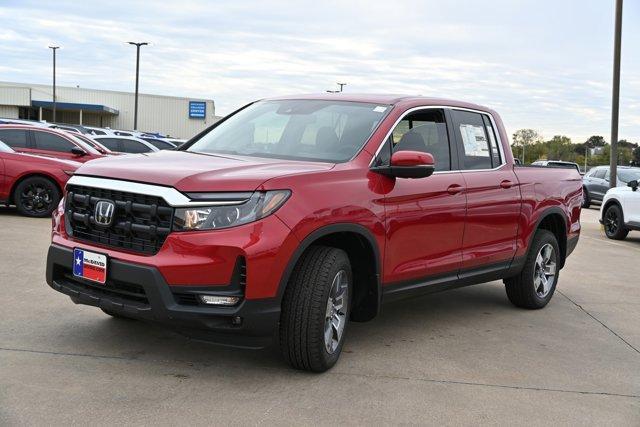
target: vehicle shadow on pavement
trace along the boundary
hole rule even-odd
[[[18,212],[16,208],[13,206],[9,207],[5,206],[0,206],[0,216],[12,216],[19,217],[21,216]]]
[[[282,360],[275,345],[270,348],[259,350],[233,348],[192,340],[158,326],[140,321],[112,318],[99,312],[79,324],[69,318],[68,331],[58,336],[57,341],[65,348],[74,348],[77,353],[123,359],[164,362],[169,361],[204,367],[211,366],[244,369],[266,368],[275,369],[288,369]],[[462,321],[467,325],[482,324],[483,320],[497,311],[512,314],[514,309],[505,297],[503,287],[495,283],[491,285],[483,285],[399,301],[384,306],[379,317],[373,321],[364,323],[350,322],[343,357],[351,353],[382,351],[400,340],[418,342],[445,336],[450,337]]]

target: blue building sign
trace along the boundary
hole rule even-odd
[[[189,101],[189,118],[204,119],[206,118],[206,102],[198,101]]]

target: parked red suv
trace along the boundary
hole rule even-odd
[[[18,153],[0,141],[0,204],[15,204],[19,212],[25,216],[38,217],[44,217],[49,216],[59,203],[63,189],[68,179],[80,165],[80,163],[34,155]]]
[[[66,132],[38,126],[20,125],[7,124],[5,125],[0,125],[0,140],[17,152],[21,152],[53,157],[65,160],[70,160],[83,163],[90,160],[102,157],[105,155],[78,138]]]
[[[376,317],[384,301],[500,279],[504,279],[508,298],[517,306],[532,309],[544,307],[552,297],[561,268],[576,245],[580,231],[581,179],[574,169],[516,167],[501,120],[494,111],[474,104],[430,98],[341,94],[272,99],[255,102],[230,115],[176,150],[99,160],[83,165],[67,184],[66,200],[54,214],[55,223],[47,264],[47,281],[52,288],[70,296],[75,303],[97,306],[108,314],[159,322],[190,336],[238,346],[263,347],[276,335],[284,358],[295,368],[322,372],[335,364],[342,349],[348,320],[365,321]]]

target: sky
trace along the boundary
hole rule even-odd
[[[336,82],[346,82],[345,91],[355,93],[395,93],[459,99],[488,106],[500,112],[510,135],[518,129],[532,127],[548,139],[555,135],[567,135],[578,143],[595,134],[609,139],[610,131],[614,17],[614,0],[531,0],[311,1],[303,0],[281,1],[250,0],[220,1],[57,1],[0,0],[0,81],[51,84],[51,52],[46,46],[57,44],[57,85],[133,92],[135,80],[135,48],[126,41],[147,41],[141,52],[140,92],[147,93],[214,99],[217,115],[226,115],[252,100],[279,95],[322,92],[336,89]],[[624,5],[620,123],[620,138],[640,143],[640,0],[627,0]]]

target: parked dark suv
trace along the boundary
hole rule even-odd
[[[588,208],[593,203],[601,204],[604,196],[610,187],[610,166],[598,166],[593,168],[583,176],[583,187],[584,195],[582,208]],[[625,187],[629,181],[640,179],[640,168],[636,167],[618,166],[617,177],[617,186]]]

